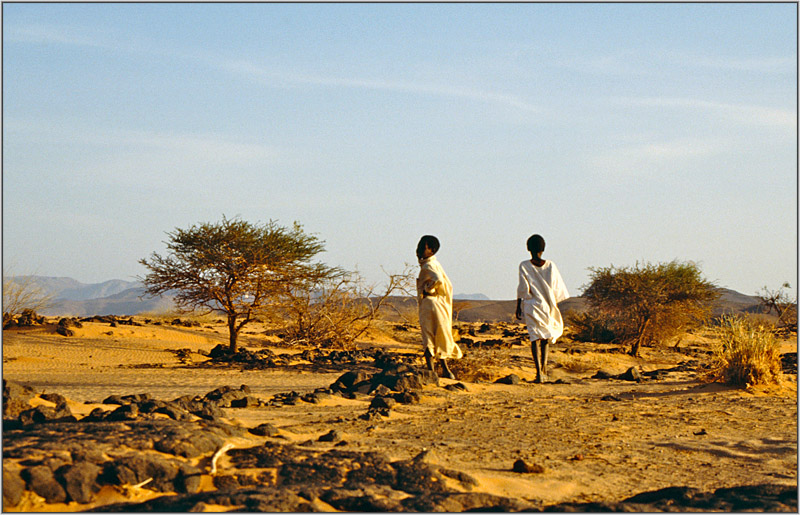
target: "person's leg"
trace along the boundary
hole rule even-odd
[[[440,359],[440,363],[443,371],[442,376],[447,378],[450,379],[455,379],[455,376],[449,368],[447,364],[446,359]]]
[[[426,346],[424,353],[427,368],[431,371],[435,372],[432,353],[430,351]]]
[[[541,363],[540,355],[539,340],[531,340],[531,349],[537,373],[536,377],[535,382],[539,383],[543,382],[542,370]]]
[[[549,339],[542,339],[538,342],[540,343],[540,349],[542,365],[542,373],[545,381],[549,380],[547,371],[547,367],[549,344]]]

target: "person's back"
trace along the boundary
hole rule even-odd
[[[547,376],[546,368],[547,362],[548,345],[563,334],[563,320],[557,304],[570,297],[557,266],[551,261],[544,261],[541,256],[545,247],[544,239],[539,235],[532,235],[526,243],[532,258],[519,264],[519,280],[517,294],[516,318],[525,321],[531,342],[531,348],[537,371],[537,382],[543,382]]]

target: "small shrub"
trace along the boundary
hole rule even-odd
[[[699,267],[695,263],[673,261],[669,263],[637,263],[632,267],[621,267],[591,268],[591,282],[583,294],[592,308],[614,319],[614,328],[618,342],[631,344],[630,354],[638,357],[640,347],[664,342],[680,335],[687,330],[702,323],[710,315],[712,302],[720,295],[714,285],[702,278]]]
[[[606,315],[596,310],[589,310],[584,312],[578,312],[570,311],[565,316],[570,338],[576,341],[584,342],[605,343],[612,343],[618,338],[613,328],[613,319]]]
[[[718,342],[714,349],[713,359],[709,375],[709,379],[726,383],[735,386],[746,386],[763,385],[779,383],[782,375],[782,366],[779,345],[771,329],[749,318],[738,316],[724,316],[715,331]]]

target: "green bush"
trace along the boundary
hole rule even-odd
[[[710,315],[712,302],[720,295],[713,284],[703,279],[696,263],[674,261],[660,264],[638,263],[632,267],[619,267],[591,268],[591,282],[582,295],[589,301],[591,309],[614,320],[612,326],[619,342],[631,345],[630,354],[638,356],[640,347],[662,342],[681,335],[690,328],[699,325]]]
[[[714,348],[714,353],[709,378],[714,381],[719,381],[736,386],[748,386],[774,384],[780,382],[782,371],[781,356],[778,342],[771,328],[765,326],[749,318],[738,316],[723,316],[715,331],[718,341]]]

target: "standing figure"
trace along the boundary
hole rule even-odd
[[[547,382],[547,367],[548,345],[563,334],[563,320],[557,304],[568,298],[569,294],[554,262],[542,260],[541,256],[545,248],[545,240],[537,233],[527,240],[527,247],[532,259],[523,261],[519,266],[519,281],[517,295],[516,317],[519,321],[524,318],[531,342],[531,348],[537,372],[536,383]]]
[[[425,356],[428,369],[435,372],[434,359],[438,359],[443,371],[442,376],[451,379],[455,379],[454,375],[448,367],[446,360],[450,358],[457,359],[461,358],[463,354],[460,348],[453,339],[452,326],[452,307],[453,293],[452,284],[434,254],[439,250],[440,244],[437,238],[433,236],[427,235],[421,238],[418,244],[416,252],[420,267],[420,272],[416,282],[419,311],[419,318]]]

